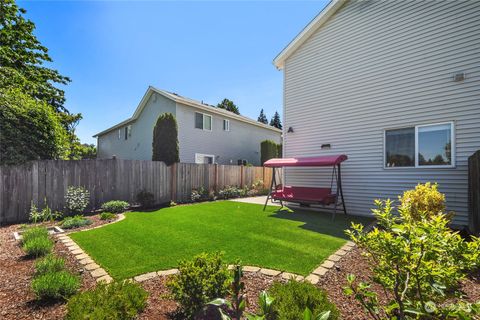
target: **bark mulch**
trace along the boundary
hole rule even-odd
[[[33,278],[35,259],[30,259],[26,257],[18,242],[13,238],[13,232],[20,229],[19,224],[0,228],[0,319],[63,319],[65,312],[65,305],[63,302],[49,303],[43,303],[37,302],[31,289],[31,282]],[[69,270],[81,275],[82,283],[81,289],[85,290],[95,285],[95,281],[88,273],[81,273],[81,269],[75,260],[74,257],[67,253],[66,248],[60,243],[56,242],[54,249],[56,254],[66,259],[66,265]]]

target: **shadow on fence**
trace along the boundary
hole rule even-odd
[[[53,210],[62,210],[64,206],[64,196],[68,186],[83,186],[90,191],[90,204],[89,209],[99,208],[103,202],[111,200],[123,200],[133,203],[139,191],[144,190],[153,193],[157,204],[172,201],[187,201],[190,197],[192,189],[204,188],[211,191],[217,191],[227,186],[236,186],[241,187],[252,184],[261,179],[265,185],[269,185],[271,178],[271,169],[262,167],[251,167],[209,164],[178,163],[168,167],[162,162],[154,161],[110,159],[106,160],[83,160],[73,161],[57,160],[33,161],[19,166],[0,166],[0,224],[20,222],[28,220],[28,214],[31,202],[35,203],[39,208],[43,208],[45,203]]]

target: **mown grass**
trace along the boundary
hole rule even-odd
[[[220,201],[164,208],[153,212],[132,212],[126,214],[126,220],[97,229],[72,234],[71,237],[116,279],[123,279],[147,272],[173,268],[177,266],[179,260],[186,259],[202,252],[224,251],[225,260],[231,264],[238,258],[245,265],[254,265],[306,275],[346,242],[344,230],[349,227],[351,221],[370,223],[371,219],[338,214],[333,222],[329,214],[300,210],[293,212],[269,205],[264,213],[261,205],[226,201]]]

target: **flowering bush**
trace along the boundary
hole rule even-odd
[[[67,188],[67,192],[65,196],[65,204],[66,208],[70,213],[75,214],[82,214],[88,205],[89,203],[89,199],[90,195],[88,191],[84,187],[78,186],[70,186]]]

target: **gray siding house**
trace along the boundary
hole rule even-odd
[[[421,182],[437,182],[446,196],[448,209],[456,212],[455,224],[468,225],[467,160],[480,146],[480,1],[467,0],[444,1],[333,0],[274,60],[275,67],[284,71],[284,156],[289,157],[340,154],[347,154],[349,158],[344,164],[342,175],[347,209],[351,214],[370,215],[374,199],[396,198],[399,194]],[[286,170],[286,184],[308,186],[328,185],[330,176],[317,170],[300,169]]]
[[[95,135],[97,139],[98,158],[110,158],[114,156],[120,159],[145,160],[151,160],[152,154],[153,129],[160,114],[168,112],[176,116],[178,127],[179,153],[181,162],[192,163],[203,163],[236,164],[238,160],[244,160],[254,165],[260,165],[260,142],[267,139],[280,143],[281,139],[281,130],[258,122],[249,118],[165,91],[149,87],[134,113],[132,117],[118,124]]]

